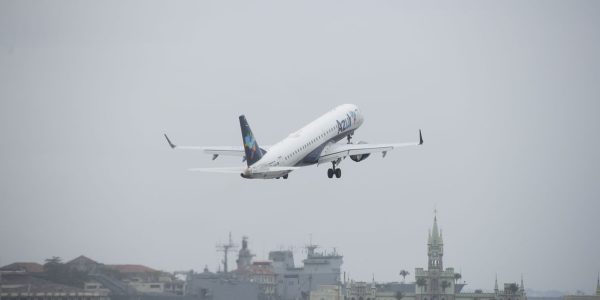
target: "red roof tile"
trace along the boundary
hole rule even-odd
[[[17,262],[10,264],[0,268],[0,270],[7,271],[23,271],[29,273],[39,273],[44,272],[43,266],[41,264],[33,262]]]

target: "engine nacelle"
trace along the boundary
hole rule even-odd
[[[353,161],[358,162],[362,161],[369,157],[371,155],[369,154],[361,154],[359,155],[350,155],[350,157]],[[357,143],[360,144],[365,144],[368,142],[361,141]]]

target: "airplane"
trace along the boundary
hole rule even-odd
[[[247,166],[241,167],[207,168],[194,168],[189,171],[225,173],[238,173],[245,179],[287,179],[289,173],[303,167],[318,164],[331,163],[332,167],[327,170],[327,178],[341,178],[340,162],[347,157],[356,162],[363,161],[374,153],[382,153],[382,157],[386,156],[387,152],[397,148],[422,145],[423,141],[421,130],[419,130],[419,141],[410,143],[371,144],[364,142],[352,143],[351,140],[354,133],[364,122],[364,118],[356,105],[350,104],[343,104],[335,108],[273,145],[260,147],[256,140],[244,115],[239,115],[243,146],[217,146],[213,147],[191,146],[179,146],[174,144],[165,133],[164,135],[170,147],[174,149],[200,150],[207,154],[212,154],[213,161],[219,156],[240,156]],[[345,138],[347,139],[347,143],[337,143]]]

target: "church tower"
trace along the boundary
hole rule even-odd
[[[499,293],[499,289],[498,284],[497,273],[495,276],[495,284],[494,291],[497,296]]]
[[[597,285],[596,296],[600,296],[600,273],[598,274]]]
[[[443,260],[443,240],[442,233],[438,226],[437,219],[437,211],[435,211],[433,226],[429,231],[427,245],[428,265],[427,270],[420,268],[415,268],[415,277],[416,281],[415,294],[415,300],[455,300],[455,292],[456,294],[454,268],[450,268],[444,269]]]
[[[434,222],[432,230],[429,232],[428,245],[428,270],[436,270],[443,271],[443,245],[442,232],[438,229],[437,220],[437,213],[434,217]]]

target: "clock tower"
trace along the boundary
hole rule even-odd
[[[419,268],[415,269],[416,286],[415,293],[415,300],[455,300],[455,291],[454,280],[455,274],[453,268],[444,269],[443,262],[443,240],[442,233],[438,226],[437,219],[437,211],[433,221],[433,226],[429,231],[427,245],[428,266],[426,270]]]

